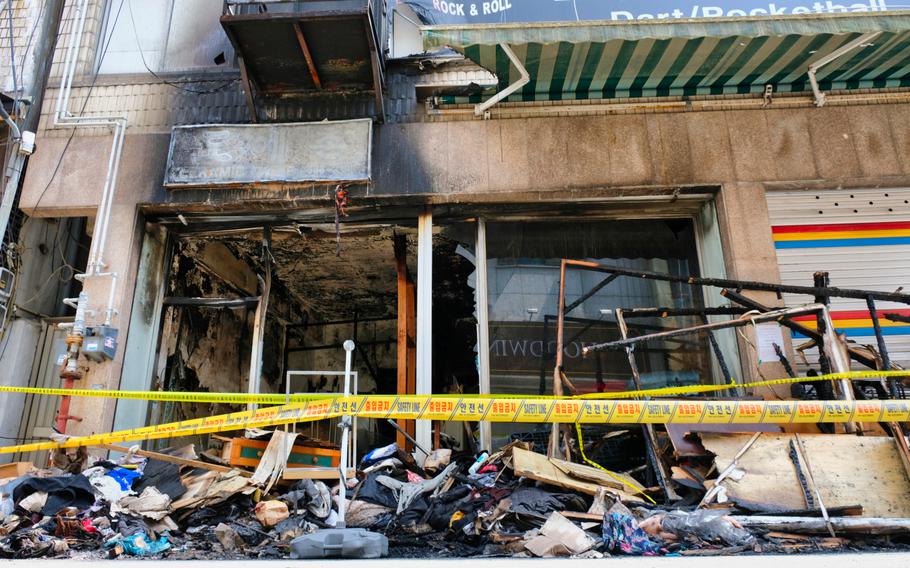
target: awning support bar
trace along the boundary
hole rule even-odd
[[[492,107],[510,95],[530,82],[530,75],[507,43],[498,44],[521,75],[519,79],[489,99],[476,105],[474,111],[475,116],[486,116],[486,112]]]
[[[816,77],[816,73],[821,67],[862,46],[882,33],[880,32],[872,32],[864,34],[827,55],[822,57],[816,61],[809,65],[808,72],[809,79],[815,99],[815,105],[820,108],[826,103],[825,95],[820,89]]]

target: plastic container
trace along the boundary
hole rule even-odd
[[[300,536],[290,541],[291,559],[338,558],[351,558],[364,559],[385,557],[388,553],[388,538],[384,535],[371,532],[365,529],[352,528],[348,529],[332,529],[320,530],[310,534]]]

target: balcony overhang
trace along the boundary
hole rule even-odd
[[[221,23],[241,61],[243,74],[256,96],[317,95],[321,93],[373,93],[381,101],[384,67],[379,19],[383,17],[371,0],[317,0],[306,2],[270,2],[265,5],[270,9],[265,13],[250,13],[259,3],[249,3],[242,0],[232,0],[227,3],[229,9],[221,18]]]
[[[875,38],[821,68],[816,77],[822,89],[861,89],[910,86],[910,15],[906,12],[818,14],[777,17],[721,18],[710,20],[643,20],[631,22],[603,21],[507,24],[465,24],[422,27],[426,49],[448,46],[497,75],[500,91],[519,80],[520,73],[500,45],[509,45],[531,80],[505,100],[513,102],[532,101],[762,93],[769,84],[775,92],[807,91],[811,88],[808,75],[809,66],[865,34],[879,32]],[[479,103],[493,93],[448,101]]]
[[[163,185],[170,189],[227,189],[231,188],[254,189],[289,189],[317,184],[369,183],[371,168],[372,119],[260,125],[199,125],[173,127]]]

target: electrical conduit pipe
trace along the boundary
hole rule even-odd
[[[111,127],[113,131],[113,140],[96,220],[95,234],[90,249],[86,272],[75,277],[83,283],[92,278],[110,278],[111,282],[104,314],[104,325],[110,325],[115,314],[114,301],[118,273],[105,271],[107,265],[103,259],[110,219],[112,201],[115,192],[127,122],[126,116],[99,116],[95,117],[75,116],[69,110],[70,96],[86,20],[88,0],[79,0],[74,7],[75,19],[71,42],[66,48],[61,85],[56,104],[53,123],[55,127]],[[64,303],[76,308],[76,316],[67,338],[67,350],[64,363],[60,372],[64,388],[72,388],[75,381],[83,378],[77,363],[84,337],[86,317],[93,314],[88,308],[89,296],[84,290],[77,298],[67,298]],[[77,417],[69,416],[69,397],[61,397],[61,405],[55,423],[56,429],[64,434],[68,420],[82,420]]]

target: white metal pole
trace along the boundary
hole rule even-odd
[[[520,76],[517,80],[495,95],[486,101],[475,106],[474,114],[477,116],[485,116],[485,113],[493,106],[530,82],[530,74],[522,64],[509,45],[503,42],[498,45],[500,47],[518,71]]]
[[[345,528],[346,492],[346,485],[348,465],[348,441],[352,418],[349,414],[342,416],[342,430],[340,450],[340,460],[339,464],[340,480],[338,506],[338,528]],[[352,366],[352,358],[355,347],[355,343],[351,340],[346,340],[343,345],[345,352],[345,367],[343,396],[346,400],[350,395],[351,376]]]
[[[432,347],[433,343],[432,302],[432,256],[433,252],[432,239],[433,234],[432,211],[428,206],[420,215],[418,221],[418,251],[416,323],[416,394],[432,394]],[[432,448],[431,420],[416,420],[415,437],[420,446]]]
[[[864,34],[847,43],[831,53],[820,58],[816,61],[810,64],[808,70],[808,76],[815,99],[815,103],[817,107],[823,107],[826,101],[825,94],[821,91],[817,81],[816,74],[821,67],[837,59],[859,47],[865,47],[872,40],[883,32],[878,31]]]
[[[261,291],[254,317],[254,322],[248,383],[248,394],[260,394],[260,389],[262,366],[262,354],[271,283],[271,273],[268,265],[264,278],[259,276]],[[250,402],[247,406],[247,410],[252,412],[258,409],[258,404]]]
[[[487,264],[486,227],[484,219],[479,219],[477,223],[477,231],[475,257],[476,269],[475,298],[477,317],[477,334],[478,356],[479,391],[481,395],[487,395],[491,393],[490,377],[489,336],[488,268]],[[484,421],[479,424],[481,446],[483,450],[491,451],[492,439],[490,422]]]

